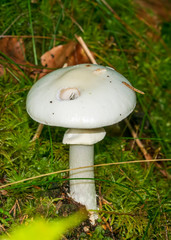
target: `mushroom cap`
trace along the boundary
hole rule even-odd
[[[135,92],[123,84],[123,81],[131,85],[127,79],[110,67],[106,67],[94,64],[81,64],[56,70],[46,75],[35,83],[30,90],[27,97],[26,106],[27,111],[31,118],[40,123],[52,126],[58,126],[70,128],[75,128],[86,129],[102,127],[114,124],[127,117],[133,110],[136,104],[136,97]]]

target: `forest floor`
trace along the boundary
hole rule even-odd
[[[170,125],[170,93],[169,84],[171,73],[171,60],[170,56],[171,38],[171,6],[169,1],[139,0],[87,0],[83,1],[75,0],[40,0],[27,0],[2,0],[0,19],[1,23],[0,30],[0,152],[0,235],[9,236],[16,226],[25,225],[39,216],[49,221],[63,217],[67,219],[70,214],[79,210],[81,206],[69,197],[69,189],[68,172],[61,172],[57,174],[47,175],[50,173],[69,169],[68,157],[69,147],[61,143],[66,128],[44,126],[39,137],[31,141],[36,132],[38,124],[30,118],[26,111],[26,98],[29,90],[34,83],[49,72],[61,67],[65,64],[72,65],[91,62],[77,40],[81,36],[96,60],[98,64],[114,68],[128,79],[135,88],[144,91],[144,95],[137,93],[137,104],[135,110],[128,118],[115,126],[106,127],[106,138],[95,145],[95,165],[105,163],[106,166],[95,167],[95,176],[99,218],[95,225],[91,226],[88,220],[81,223],[78,227],[74,228],[64,235],[62,239],[122,239],[136,240],[140,239],[167,240],[171,237],[170,228],[170,195],[169,183],[171,176],[169,163],[170,159],[170,142],[171,136]],[[107,165],[110,163],[119,163],[114,165]],[[136,160],[140,162],[131,163]]]

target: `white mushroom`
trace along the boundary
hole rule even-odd
[[[105,135],[105,131],[102,127],[111,125],[119,122],[130,114],[133,110],[136,104],[136,99],[135,92],[123,84],[123,81],[131,85],[129,81],[120,74],[111,68],[93,64],[83,64],[64,68],[55,71],[47,75],[34,84],[28,95],[26,105],[28,114],[35,120],[40,123],[46,124],[52,126],[59,126],[69,128],[64,135],[63,144],[70,144],[70,168],[89,166],[94,165],[94,144],[103,139]],[[74,200],[86,206],[88,210],[92,209],[97,210],[95,187],[94,180],[94,172],[93,167],[84,169],[70,171],[70,178],[91,178],[91,180],[84,179],[70,181],[70,193]],[[97,215],[94,214],[95,219]]]

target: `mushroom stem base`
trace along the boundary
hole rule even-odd
[[[94,180],[80,179],[76,180],[70,180],[70,193],[72,198],[76,201],[86,206],[87,210],[97,210],[95,184]],[[70,168],[77,168],[81,167],[94,165],[94,145],[70,145]],[[91,167],[89,168],[81,169],[70,171],[70,178],[94,178],[94,169],[95,168]]]

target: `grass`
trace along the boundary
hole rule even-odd
[[[161,32],[159,40],[155,40],[155,30],[138,19],[136,15],[136,8],[131,0],[108,1],[109,5],[113,8],[116,14],[112,13],[101,0],[69,1],[47,1],[43,0],[36,3],[29,3],[31,1],[11,0],[7,2],[2,0],[0,20],[4,23],[0,27],[0,31],[6,35],[25,36],[24,41],[26,52],[25,56],[28,61],[40,65],[40,56],[56,45],[66,43],[74,38],[74,34],[81,35],[90,48],[97,55],[96,60],[99,64],[112,66],[130,80],[135,87],[145,92],[145,96],[137,95],[137,106],[130,119],[131,125],[137,129],[139,137],[147,150],[153,158],[170,158],[170,125],[169,90],[170,64],[169,49],[170,43],[169,32],[170,22],[160,24]],[[170,211],[169,182],[154,164],[137,163],[107,167],[95,168],[96,190],[102,205],[101,218],[96,227],[90,227],[86,222],[84,226],[88,226],[88,233],[80,226],[66,235],[67,239],[88,239],[138,239],[169,239],[169,215]],[[1,118],[0,116],[0,178],[1,184],[10,183],[27,178],[50,172],[68,168],[68,147],[61,143],[65,129],[45,126],[39,140],[33,143],[29,142],[36,130],[37,124],[28,115],[25,108],[25,103],[27,94],[34,81],[15,63],[17,70],[10,69],[0,79]],[[61,173],[55,176],[46,177],[12,186],[0,191],[0,210],[1,232],[9,232],[14,227],[28,221],[38,215],[46,219],[52,219],[67,215],[79,208],[67,200],[66,194],[68,187],[67,173]],[[107,128],[107,137],[95,146],[95,164],[135,160],[144,158],[140,150],[134,142],[130,132],[122,121],[117,129]],[[169,163],[161,163],[162,168],[169,172]],[[13,61],[2,53],[6,62]],[[56,212],[58,204],[62,204],[61,208]],[[149,32],[154,33],[153,37],[148,37]],[[13,83],[16,78],[18,83]],[[17,71],[22,72],[19,76]],[[4,65],[4,60],[0,60]]]

